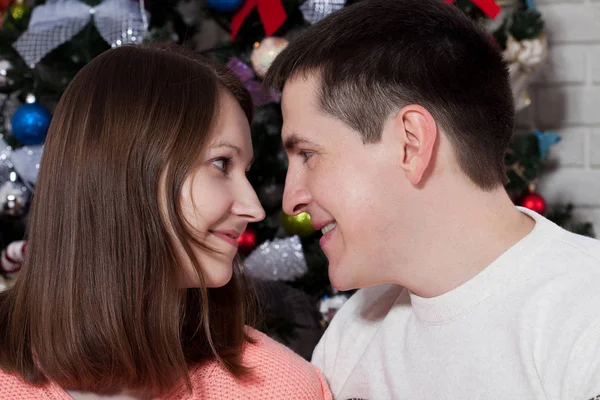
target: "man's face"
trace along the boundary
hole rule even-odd
[[[398,261],[395,255],[402,250],[395,245],[402,239],[402,227],[396,223],[402,221],[403,195],[406,191],[407,183],[397,160],[399,145],[391,133],[387,122],[380,142],[373,144],[363,144],[360,134],[347,126],[339,120],[320,111],[316,95],[319,82],[315,77],[300,78],[287,82],[283,92],[282,107],[284,122],[282,137],[289,159],[283,204],[285,213],[292,215],[305,211],[309,213],[314,227],[325,232],[320,244],[329,260],[329,276],[333,285],[341,290],[370,286],[386,282],[391,264]]]

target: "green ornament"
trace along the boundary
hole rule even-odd
[[[291,235],[297,235],[301,237],[305,237],[310,235],[315,232],[311,224],[311,217],[307,212],[303,212],[299,214],[294,216],[290,216],[286,214],[282,211],[280,217],[282,225],[286,231]]]
[[[9,10],[9,12],[12,18],[16,21],[18,21],[22,19],[28,11],[28,6],[24,4],[14,4]]]

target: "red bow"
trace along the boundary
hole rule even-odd
[[[246,0],[242,8],[233,16],[231,24],[231,39],[234,40],[248,14],[257,6],[259,15],[264,27],[266,36],[270,36],[276,32],[287,19],[287,15],[280,0]]]
[[[493,0],[471,0],[474,4],[484,12],[489,18],[493,19],[497,17],[501,10],[500,6]],[[448,3],[454,3],[456,0],[444,0]]]

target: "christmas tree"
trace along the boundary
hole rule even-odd
[[[230,67],[239,77],[251,93],[256,106],[255,119],[252,126],[256,162],[248,175],[267,213],[265,220],[252,225],[240,238],[240,250],[250,275],[261,284],[266,313],[263,329],[304,356],[308,358],[328,321],[350,294],[336,293],[329,283],[326,258],[317,243],[321,233],[313,231],[309,215],[287,216],[280,210],[287,164],[280,137],[282,122],[279,92],[262,90],[261,80],[275,57],[297,33],[355,1],[333,0],[208,0],[202,3],[198,0],[52,0],[33,2],[14,0],[0,0],[0,145],[0,248],[4,249],[2,256],[2,268],[5,277],[15,276],[26,247],[25,229],[30,198],[34,191],[44,139],[51,117],[51,111],[72,78],[92,58],[111,47],[155,41],[171,41],[192,48]],[[543,19],[531,1],[516,0],[500,2],[492,0],[447,0],[483,26],[490,34],[490,38],[503,52],[509,66],[517,111],[529,105],[527,86],[545,58],[547,50]],[[571,220],[571,205],[558,205],[550,210],[535,189],[548,149],[561,138],[551,132],[533,132],[517,135],[505,159],[509,181],[506,187],[515,203],[538,211],[566,228],[582,234],[593,235],[591,225]]]

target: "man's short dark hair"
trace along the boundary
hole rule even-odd
[[[501,53],[493,38],[457,8],[440,0],[363,0],[334,13],[309,28],[282,51],[271,66],[265,79],[265,86],[282,89],[286,81],[301,76],[314,75],[320,79],[318,98],[322,111],[339,119],[361,134],[365,144],[380,141],[384,122],[395,109],[410,104],[419,104],[427,109],[446,133],[453,146],[459,165],[475,184],[486,191],[506,183],[504,156],[512,135],[514,122],[514,107],[508,72]]]

